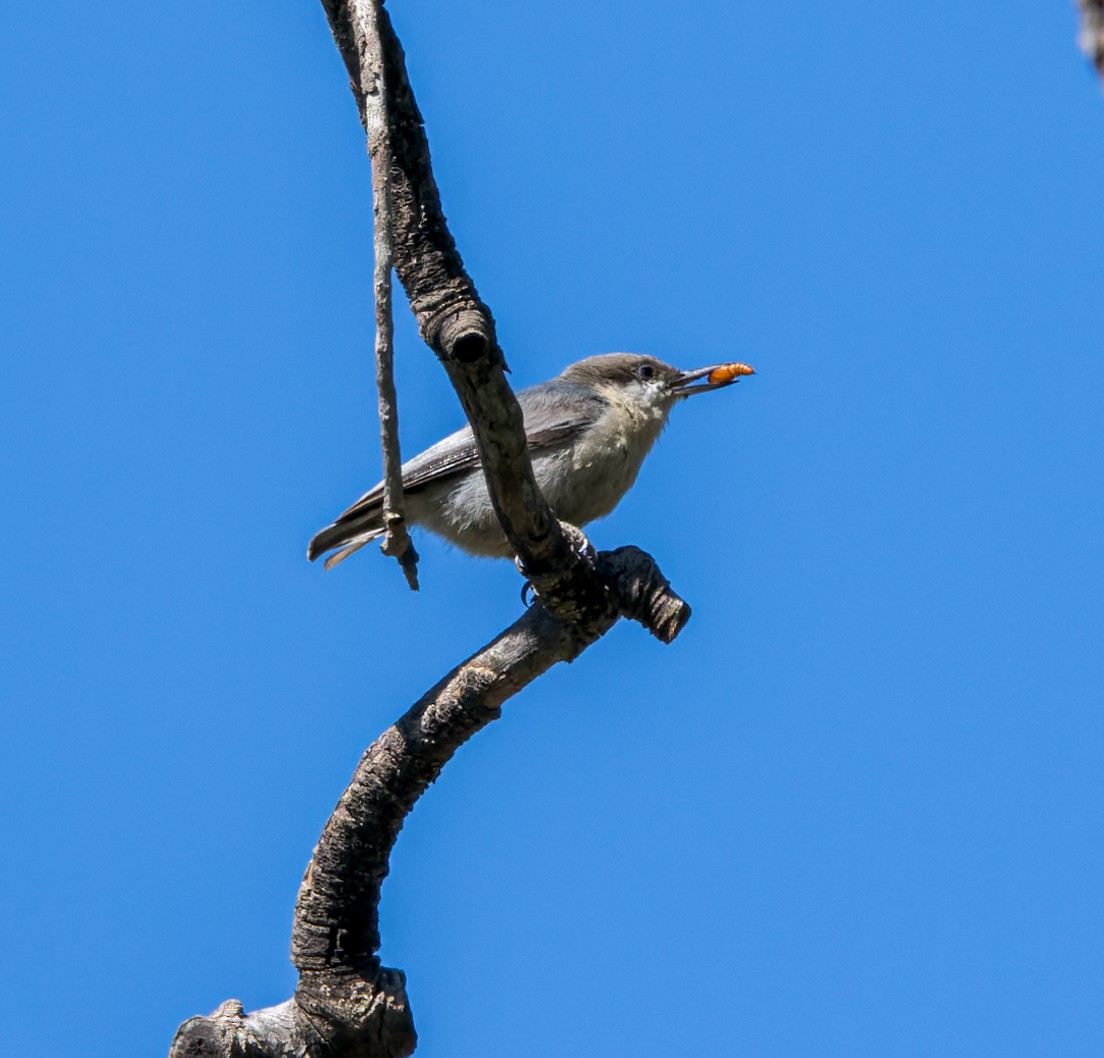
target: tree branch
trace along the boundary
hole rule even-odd
[[[393,374],[393,333],[391,273],[393,266],[392,213],[390,199],[391,154],[387,129],[385,70],[381,53],[377,19],[381,9],[369,2],[358,9],[359,16],[370,21],[362,29],[367,49],[366,76],[371,83],[364,97],[363,110],[372,179],[374,262],[374,291],[376,330],[375,355],[384,485],[382,518],[385,530],[381,551],[397,559],[412,590],[418,590],[417,567],[418,556],[405,525],[397,398]]]
[[[390,853],[406,815],[460,745],[501,714],[501,704],[558,662],[572,660],[623,616],[638,621],[666,643],[673,639],[689,617],[689,606],[675,594],[650,557],[638,549],[627,547],[599,555],[596,567],[618,605],[610,612],[585,624],[562,622],[537,602],[507,630],[441,680],[367,750],[325,827],[303,880],[296,905],[291,950],[300,979],[294,1000],[246,1015],[239,1001],[230,1000],[209,1016],[189,1019],[178,1030],[169,1058],[246,1055],[273,1058],[329,1058],[333,1055],[396,1056],[412,1054],[416,1040],[402,972],[380,966],[376,953],[380,943],[378,920],[379,890],[388,871]]]
[[[385,10],[380,9],[378,19],[392,162],[390,182],[395,266],[419,324],[420,333],[444,364],[475,434],[491,498],[505,534],[539,594],[553,611],[567,618],[604,607],[594,580],[540,493],[532,471],[519,406],[505,378],[505,360],[497,342],[493,317],[466,271],[445,219],[432,171],[424,124],[408,79],[403,51]],[[321,0],[350,78],[363,125],[368,129],[367,100],[373,86],[370,69],[372,47],[364,33],[369,20],[357,13],[372,0]]]
[[[638,621],[664,643],[674,639],[690,617],[690,607],[674,593],[650,556],[633,546],[584,557],[572,527],[561,526],[542,497],[533,476],[519,406],[506,381],[492,316],[467,275],[442,213],[421,118],[407,79],[401,47],[377,0],[321,0],[348,71],[370,143],[377,126],[371,94],[380,93],[388,153],[393,259],[425,338],[445,365],[475,432],[491,497],[503,528],[540,600],[506,631],[439,682],[367,750],[323,832],[299,891],[292,933],[292,959],[301,976],[294,998],[280,1005],[246,1015],[239,1001],[227,1001],[210,1016],[189,1019],[178,1029],[169,1058],[335,1058],[391,1058],[412,1053],[416,1041],[402,972],[379,966],[378,902],[392,847],[408,811],[460,745],[499,714],[502,703],[557,662],[572,660],[623,616]],[[382,57],[382,81],[372,73],[372,52]],[[378,52],[371,39],[374,25],[380,34]]]

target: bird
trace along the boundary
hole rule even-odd
[[[579,528],[610,513],[635,482],[643,462],[660,435],[675,404],[693,395],[714,391],[755,372],[749,365],[729,362],[684,372],[652,356],[627,353],[611,353],[588,357],[568,366],[559,376],[517,393],[536,482],[557,518]],[[513,558],[491,504],[471,426],[460,429],[402,465],[406,522],[423,526],[473,556]],[[384,533],[382,481],[311,539],[306,556],[312,561],[330,552],[324,567],[329,569]]]

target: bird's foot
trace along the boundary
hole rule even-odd
[[[584,532],[578,527],[566,522],[560,522],[561,530],[575,554],[584,561],[591,562],[596,558],[597,552]],[[528,606],[539,597],[530,580],[530,574],[520,557],[515,557],[515,566],[521,576],[526,578],[521,590],[521,598],[523,605]]]
[[[561,529],[577,555],[584,560],[591,561],[596,557],[597,552],[584,532],[578,527],[566,522],[560,522]]]

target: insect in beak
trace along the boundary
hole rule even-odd
[[[733,362],[706,367],[681,373],[674,387],[674,393],[680,397],[685,397],[698,393],[709,392],[729,385],[737,381],[741,377],[755,374],[754,369],[746,363]]]

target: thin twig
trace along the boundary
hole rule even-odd
[[[366,59],[372,88],[365,97],[364,113],[372,183],[374,231],[374,292],[376,331],[375,351],[381,445],[383,456],[383,521],[385,533],[381,546],[382,553],[397,558],[411,590],[418,590],[417,564],[418,556],[405,525],[397,398],[393,374],[392,270],[394,261],[392,239],[393,226],[390,196],[391,152],[386,111],[385,67],[379,45],[378,1],[372,0],[357,7],[357,16],[362,22],[367,49]]]

